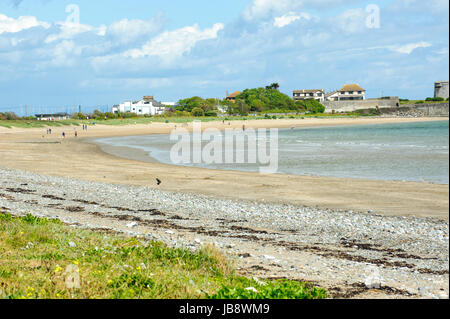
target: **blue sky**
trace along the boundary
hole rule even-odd
[[[367,90],[368,96],[393,95],[413,99],[433,96],[433,81],[448,80],[448,39],[449,15],[448,0],[386,0],[382,1],[344,0],[238,0],[216,1],[196,0],[188,1],[176,0],[164,1],[133,0],[127,1],[105,0],[88,1],[84,0],[0,0],[0,111],[10,107],[20,110],[23,105],[56,107],[82,105],[87,107],[112,105],[128,99],[138,99],[144,95],[153,95],[160,101],[173,101],[194,95],[223,98],[226,92],[267,85],[278,81],[282,92],[291,95],[294,89],[324,88],[327,92],[339,88],[346,83],[358,83]]]

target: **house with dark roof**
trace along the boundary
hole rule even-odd
[[[318,101],[319,102],[323,102],[325,97],[325,90],[323,89],[312,89],[310,90],[294,90],[293,93],[293,98],[295,101],[302,100],[314,99]]]

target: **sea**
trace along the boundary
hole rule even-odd
[[[428,182],[440,184],[449,184],[449,120],[438,121],[386,124],[318,127],[282,129],[278,130],[278,174],[288,174],[381,180]],[[114,155],[126,154],[127,158],[133,158],[133,150],[139,150],[140,157],[134,158],[145,161],[155,161],[167,164],[172,164],[170,151],[177,141],[171,141],[169,135],[149,135],[145,136],[135,136],[96,139],[96,143],[112,146],[130,150],[119,152]],[[214,169],[258,172],[261,165],[257,163],[237,164],[227,164],[185,163],[179,165],[200,167]],[[245,150],[233,149],[233,152],[242,152]]]

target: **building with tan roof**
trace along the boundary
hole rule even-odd
[[[364,89],[357,84],[345,84],[341,89],[328,96],[327,99],[330,101],[339,101],[360,100],[365,100],[365,89]]]
[[[240,94],[242,93],[240,91],[236,91],[233,93],[229,95],[227,90],[227,94],[226,99],[227,100],[234,102],[236,101],[236,97]]]

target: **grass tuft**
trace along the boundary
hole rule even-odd
[[[114,235],[70,227],[57,220],[36,217],[30,214],[22,217],[16,217],[6,213],[0,213],[0,298],[14,299],[168,299],[231,298],[235,299],[272,298],[325,298],[325,292],[307,284],[290,281],[267,281],[263,283],[236,275],[231,264],[224,255],[213,246],[206,246],[194,252],[187,249],[171,248],[160,242],[149,242],[120,235]],[[257,292],[245,288],[254,287]]]

